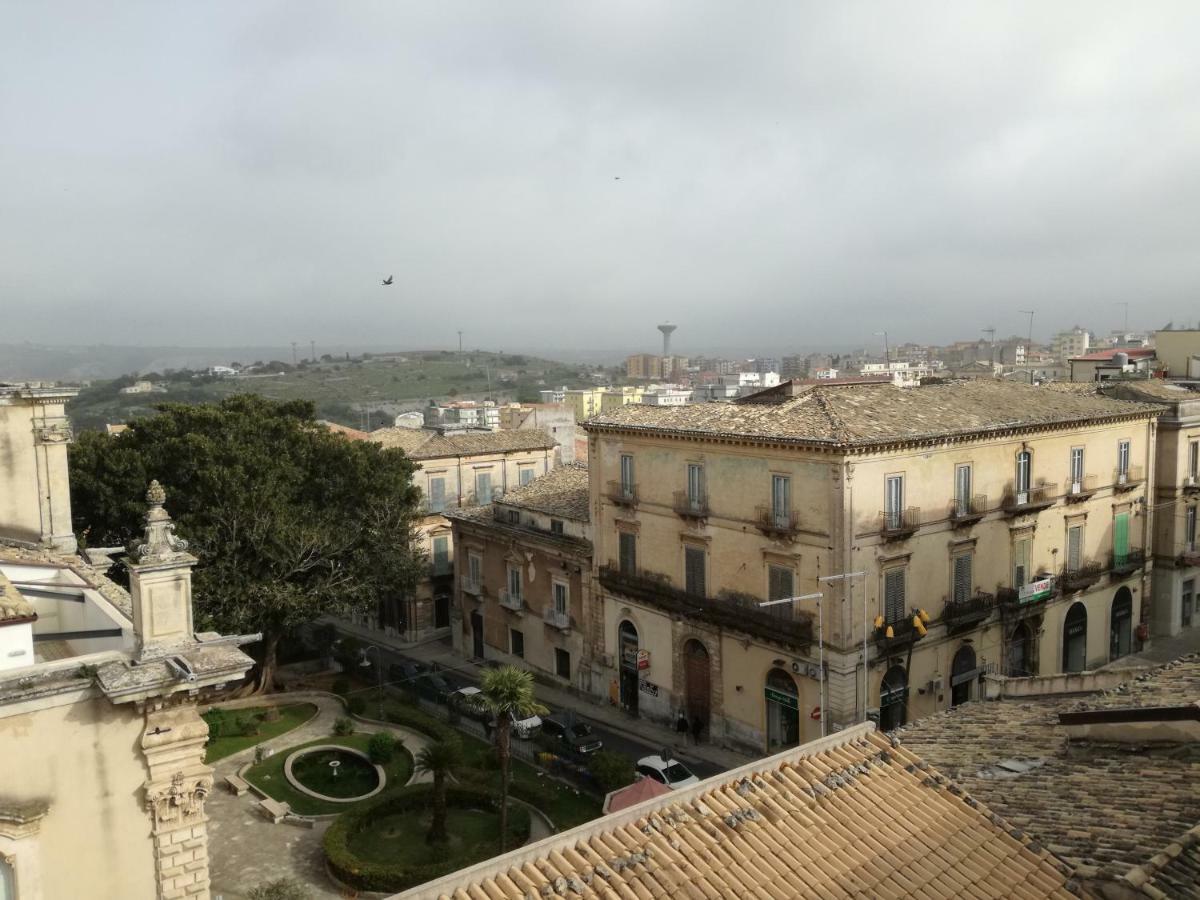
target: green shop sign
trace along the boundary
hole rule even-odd
[[[764,692],[767,700],[777,703],[794,710],[799,710],[799,702],[797,696],[767,687]]]

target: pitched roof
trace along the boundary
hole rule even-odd
[[[324,426],[331,432],[341,434],[352,440],[357,440],[362,441],[371,439],[370,433],[361,430],[348,427],[335,422],[324,420],[317,420],[317,423]]]
[[[4,574],[0,571],[0,626],[31,621],[36,618],[36,613],[32,605],[16,588]]]
[[[414,459],[426,459],[483,455],[498,453],[553,449],[558,444],[542,430],[511,430],[468,432],[444,434],[428,429],[411,429],[400,427],[378,429],[370,434],[370,439],[378,442],[386,448],[400,448]]]
[[[1011,823],[1031,833],[1081,873],[1114,879],[1147,861],[1200,822],[1200,747],[1185,744],[1172,752],[1092,741],[1068,740],[1065,727],[1059,724],[1060,713],[1097,709],[1174,707],[1200,701],[1200,656],[1192,656],[1136,676],[1123,685],[1091,696],[1036,696],[968,703],[923,719],[896,732],[903,745],[928,760]]]
[[[839,447],[849,447],[991,433],[1128,416],[1148,416],[1159,411],[1156,407],[1101,397],[1053,392],[1040,387],[994,380],[962,380],[899,388],[890,384],[798,385],[792,395],[764,401],[752,397],[737,403],[707,403],[681,407],[656,407],[630,404],[584,421],[587,430],[626,429],[757,438]]]
[[[559,466],[527,484],[508,491],[499,502],[549,514],[553,516],[586,522],[590,520],[588,469],[585,464],[573,463]]]
[[[610,792],[606,795],[603,806],[603,813],[608,814],[615,813],[651,799],[671,793],[671,789],[661,782],[649,777],[643,777],[629,785]]]
[[[871,898],[1070,897],[1064,868],[1043,849],[1026,841],[908,751],[865,724],[616,813],[414,889],[404,896],[452,900],[590,897],[665,898],[688,897]]]

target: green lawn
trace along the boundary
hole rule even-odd
[[[303,756],[293,764],[293,777],[307,788],[327,796],[342,798],[359,797],[372,791],[378,785],[378,777],[373,765],[356,755],[337,750],[324,750]],[[330,764],[337,762],[336,768]]]
[[[329,736],[297,746],[282,749],[263,761],[252,766],[246,773],[246,779],[257,788],[275,799],[288,803],[294,812],[303,815],[319,815],[344,812],[356,806],[352,803],[337,803],[319,800],[295,790],[287,780],[283,772],[285,760],[293,752],[302,747],[330,744],[352,747],[366,753],[370,734],[361,733],[347,736]],[[384,791],[364,802],[372,803],[403,787],[412,775],[413,761],[408,749],[400,749],[390,763],[384,765],[387,781]]]
[[[361,859],[386,861],[388,865],[407,866],[427,865],[433,855],[452,854],[462,868],[499,853],[499,814],[491,811],[457,809],[452,807],[447,810],[447,831],[450,836],[450,844],[432,849],[426,840],[432,817],[432,810],[407,811],[386,816],[375,820],[348,840],[348,848]]]
[[[205,762],[211,764],[223,758],[288,732],[311,719],[319,711],[315,705],[308,703],[301,703],[279,708],[280,717],[274,721],[265,721],[262,717],[267,714],[268,707],[256,707],[244,709],[212,709],[203,715],[210,727],[210,740],[206,749]],[[250,735],[242,735],[239,722],[257,722],[257,733]]]

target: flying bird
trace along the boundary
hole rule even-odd
[[[393,280],[394,276],[390,275],[382,281],[382,285],[387,286],[393,284]]]

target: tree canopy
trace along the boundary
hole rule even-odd
[[[193,577],[197,627],[229,633],[264,633],[263,683],[271,682],[278,639],[290,629],[328,614],[343,616],[412,592],[424,561],[412,536],[420,492],[411,484],[414,465],[401,451],[349,440],[314,422],[312,404],[303,401],[277,402],[251,395],[237,395],[212,404],[161,404],[154,415],[134,420],[123,434],[83,433],[70,452],[73,516],[81,545],[130,547],[141,534],[145,487],[155,478],[167,489],[167,509],[199,561]]]

